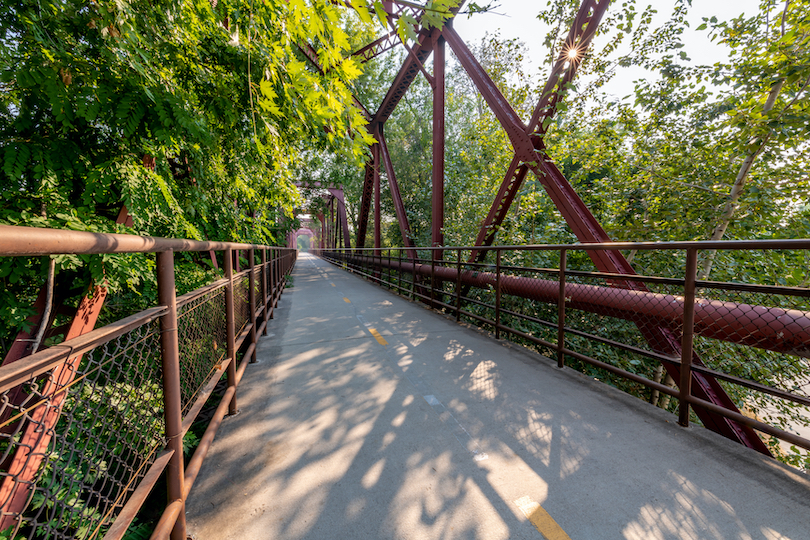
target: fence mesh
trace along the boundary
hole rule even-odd
[[[208,381],[219,363],[227,355],[227,346],[225,288],[224,286],[204,296],[195,299],[179,308],[178,317],[178,338],[180,349],[181,403],[183,415],[191,408],[199,392]]]
[[[246,274],[234,278],[234,315],[236,335],[239,335],[250,321],[249,304],[249,276]]]
[[[733,256],[718,251],[714,276],[727,280],[723,283],[698,282],[696,291],[693,362],[699,371],[701,363],[733,380],[699,374],[700,387],[693,386],[693,395],[725,391],[743,413],[795,434],[810,434],[810,411],[805,404],[810,397],[810,318],[810,272],[801,264],[809,259],[805,252],[774,251],[764,254],[742,250]],[[597,271],[612,264],[607,253],[567,249],[565,304],[565,346],[570,350],[633,374],[674,387],[678,383],[667,377],[669,372],[677,375],[684,329],[686,250],[624,251],[640,275],[630,278]],[[399,293],[415,297],[439,309],[453,310],[436,304],[437,299],[455,307],[456,295],[461,295],[462,320],[495,332],[495,320],[500,319],[500,336],[530,346],[552,358],[557,349],[536,344],[535,339],[557,342],[560,252],[556,250],[501,250],[500,277],[494,251],[481,262],[469,262],[470,250],[461,251],[461,283],[457,286],[458,250],[445,249],[444,260],[431,263],[431,251],[418,250],[416,277],[408,270],[400,283],[399,272],[386,269],[387,259],[374,261],[370,249],[360,256],[334,253],[326,255],[336,260],[347,259],[365,275],[406,286]],[[624,375],[569,356],[565,363],[632,394],[675,411],[677,402]],[[764,437],[781,460],[810,470],[808,452]],[[443,271],[445,279],[431,279],[431,273]],[[496,310],[498,282],[501,290],[500,307]],[[738,282],[742,279],[764,285],[747,285]],[[793,393],[793,400],[773,393]],[[707,260],[709,253],[699,253],[699,261]]]
[[[160,324],[157,320],[144,323],[117,337],[98,343],[92,350],[64,361],[0,394],[0,538],[31,539],[85,539],[102,537],[143,479],[159,453],[166,445],[164,423]],[[227,352],[226,335],[226,285],[222,284],[206,291],[178,298],[178,341],[180,349],[181,407],[185,416]],[[234,280],[235,327],[239,333],[250,323],[249,298],[249,277],[246,271]],[[275,260],[277,279],[291,270],[296,258],[287,254]],[[255,285],[257,304],[261,301],[262,273],[257,266]]]
[[[0,442],[2,457],[0,500],[8,512],[3,514],[3,530],[11,529],[9,538],[66,539],[99,537],[126,501],[154,459],[156,451],[164,446],[163,403],[160,368],[159,322],[155,321],[124,334],[78,358],[70,360],[2,395]]]
[[[807,357],[807,337],[804,324],[810,317],[810,308],[807,297],[766,292],[730,290],[702,287],[697,289],[696,328],[702,333],[695,338],[695,349],[708,366],[720,372],[810,399],[810,362]],[[746,415],[796,434],[810,432],[810,409],[805,405],[764,392],[753,392],[743,386],[722,381],[722,386]],[[766,436],[772,451],[793,465],[809,467],[808,453],[784,444]]]

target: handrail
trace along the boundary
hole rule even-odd
[[[493,246],[458,246],[454,245],[434,246],[418,246],[411,248],[420,251],[442,251],[446,250],[481,251],[516,251],[558,251],[562,249],[591,251],[596,250],[679,250],[690,249],[713,250],[770,249],[810,249],[810,239],[769,239],[767,240],[742,240],[638,242],[582,243],[560,244],[497,245]],[[384,248],[351,248],[353,252],[368,252],[404,249],[399,247]],[[324,249],[319,251],[350,251],[345,247],[343,250],[336,250]]]
[[[235,414],[237,388],[251,356],[255,355],[257,335],[265,331],[296,260],[296,249],[235,242],[218,242],[0,225],[0,256],[27,257],[69,254],[156,253],[157,259],[158,305],[0,367],[0,442],[5,443],[0,480],[0,529],[13,528],[13,536],[24,526],[47,532],[64,522],[49,515],[79,515],[89,522],[92,539],[101,535],[105,526],[115,523],[104,536],[105,540],[120,540],[161,473],[165,470],[169,501],[154,537],[185,539],[185,499],[224,414]],[[57,502],[71,508],[45,513],[24,514],[31,501],[30,492],[48,468],[54,436],[71,449],[68,459],[90,460],[88,464],[76,465],[76,470],[92,470],[102,460],[118,474],[133,474],[105,484],[108,494],[98,493],[91,503],[72,496]],[[176,296],[173,252],[224,251],[225,277],[184,295]],[[186,472],[181,441],[211,395],[222,374],[227,374],[228,388]],[[111,437],[107,444],[119,446],[117,429],[137,438],[127,442],[126,458],[114,453],[103,458],[82,457],[82,442],[73,438],[100,430]],[[84,407],[117,409],[109,418],[97,411],[90,415],[91,426],[78,434],[58,431],[82,424]],[[237,272],[232,264],[239,251],[248,257],[249,267]],[[91,453],[106,445],[103,440],[93,440]],[[118,465],[106,460],[135,459]],[[71,477],[68,484],[86,481],[81,477]],[[91,484],[81,489],[97,493]],[[71,535],[71,529],[60,530],[61,535]]]
[[[803,287],[697,280],[695,261],[699,250],[810,250],[810,239],[701,242],[632,242],[601,244],[565,244],[518,246],[442,246],[413,248],[423,252],[422,258],[410,259],[402,247],[321,250],[320,255],[328,261],[398,293],[419,299],[429,306],[486,327],[499,337],[556,351],[559,368],[567,356],[653,390],[651,402],[657,401],[659,393],[675,397],[679,405],[679,424],[689,425],[689,411],[692,407],[707,427],[721,432],[716,419],[727,419],[748,429],[753,428],[810,451],[810,440],[750,418],[745,420],[733,402],[724,394],[715,400],[691,383],[701,377],[723,393],[719,380],[802,406],[810,404],[809,387],[799,391],[795,385],[808,379],[805,359],[810,357],[810,289]],[[679,255],[679,277],[617,274],[566,268],[566,252],[616,249],[686,251],[686,269]],[[795,381],[775,382],[753,380],[702,365],[697,352],[711,359],[748,358],[761,362],[791,362],[802,370]],[[590,356],[572,344],[589,342],[599,344],[591,350],[611,349],[613,358],[634,358],[636,363],[654,361],[673,375],[678,390],[662,385],[660,366],[654,379],[649,371],[636,373],[620,361],[619,366]],[[631,341],[621,342],[623,333],[603,335],[607,330],[598,330],[610,319],[619,333],[629,331],[630,323],[638,327],[638,341],[647,340],[648,351]],[[559,252],[560,268],[536,268],[530,252]],[[496,251],[495,264],[463,262],[462,251]],[[667,328],[676,340],[677,347],[647,339],[652,326]],[[527,261],[524,266],[502,264],[502,256],[513,252]],[[457,253],[439,260],[423,255],[438,250]],[[594,331],[577,327],[584,321],[594,321]],[[654,290],[640,290],[629,282],[658,287]],[[759,451],[768,452],[759,437]]]
[[[162,306],[151,308],[92,331],[83,335],[45,349],[14,362],[0,367],[0,394],[22,384],[25,381],[38,376],[71,357],[79,356],[122,335],[135,328],[146,324],[157,319],[166,313],[167,308]]]
[[[257,244],[251,244],[232,242],[216,242],[108,233],[97,233],[57,229],[0,225],[0,256],[40,256],[62,254],[103,254],[126,253],[153,253],[163,251],[189,252],[257,249],[268,247]]]

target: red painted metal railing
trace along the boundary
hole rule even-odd
[[[296,259],[296,250],[260,245],[185,240],[0,226],[0,256],[32,257],[59,254],[156,253],[159,305],[0,367],[0,529],[14,538],[121,538],[163,473],[168,487],[167,506],[152,538],[186,539],[184,504],[223,417],[236,412],[236,388],[255,354],[257,336],[264,333]],[[222,251],[226,278],[182,296],[175,297],[174,252]],[[186,467],[183,457],[183,439],[211,397],[221,392],[223,396],[196,450]],[[234,272],[234,260],[241,254],[247,258],[248,269]]]
[[[696,280],[696,263],[702,249],[774,253],[778,250],[805,251],[810,249],[810,240],[580,244],[575,245],[502,247],[441,247],[445,257],[434,261],[431,248],[418,248],[421,257],[413,261],[401,248],[382,250],[335,250],[322,252],[324,258],[407,296],[489,329],[499,338],[508,337],[557,357],[560,368],[570,358],[596,373],[608,373],[639,395],[645,387],[657,397],[662,393],[677,399],[680,424],[689,425],[691,412],[708,411],[767,436],[759,451],[785,452],[769,436],[810,451],[810,440],[791,431],[782,413],[790,409],[799,424],[810,425],[810,298],[810,288]],[[590,252],[632,250],[681,260],[681,269],[668,277],[618,274],[595,271]],[[742,400],[725,407],[704,399],[691,388],[696,375],[717,380],[728,393]],[[665,328],[679,340],[680,354],[664,354],[649,343],[643,333],[644,327]],[[657,363],[679,368],[675,389],[652,376]],[[470,252],[483,249],[494,252],[494,265],[468,262]],[[756,409],[775,418],[770,424],[751,412]],[[699,352],[708,366],[693,364],[694,354]],[[571,268],[570,259],[576,258],[579,268]],[[779,374],[789,366],[787,379]]]

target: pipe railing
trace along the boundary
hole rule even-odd
[[[810,240],[803,240],[592,244],[520,246],[418,248],[419,258],[413,259],[406,254],[407,248],[335,250],[321,252],[323,258],[407,297],[416,298],[434,308],[491,330],[496,338],[506,337],[556,356],[558,367],[564,367],[566,359],[580,362],[580,368],[602,377],[606,372],[639,395],[641,387],[677,400],[679,423],[688,427],[692,410],[710,427],[702,414],[715,414],[809,451],[810,440],[794,432],[777,418],[770,424],[751,411],[760,407],[763,416],[790,410],[806,426],[810,404],[810,288],[697,280],[697,264],[700,251],[717,250],[732,252],[801,252],[810,249]],[[678,256],[680,277],[609,274],[586,269],[589,258],[579,257],[579,269],[572,265],[572,258],[592,250],[633,250]],[[717,405],[694,394],[692,382],[697,375],[718,380],[728,392],[743,399],[736,408]],[[662,327],[678,339],[679,348],[642,339],[646,327]],[[466,262],[474,250],[489,250],[494,264]],[[677,367],[680,377],[664,385],[661,369],[654,366]],[[434,259],[431,252],[441,249],[444,258]],[[746,399],[769,404],[764,409]],[[699,353],[707,365],[694,361]],[[788,368],[790,375],[785,378],[779,372]]]
[[[184,504],[224,416],[236,413],[236,390],[250,360],[255,358],[257,336],[264,334],[296,259],[297,250],[254,244],[198,241],[8,226],[0,226],[0,256],[29,257],[69,254],[156,253],[159,305],[0,367],[0,530],[10,529],[12,538],[37,538],[46,536],[121,539],[161,476],[167,478],[167,506],[151,538],[186,539]],[[175,291],[174,252],[223,251],[225,278],[177,298]],[[183,439],[224,376],[226,384],[219,404],[189,462],[184,464]],[[241,252],[248,257],[248,269],[234,271],[234,257]]]

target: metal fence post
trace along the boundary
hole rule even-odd
[[[435,302],[434,304],[435,298],[435,259],[433,256],[433,252],[431,252],[431,267],[430,290],[430,306],[432,309],[436,309]]]
[[[558,305],[558,325],[557,348],[557,359],[559,368],[564,367],[564,356],[563,351],[565,344],[565,330],[564,332],[566,314],[565,309],[565,293],[566,281],[567,251],[563,248],[560,252],[559,269],[559,282]]]
[[[274,318],[275,298],[277,280],[276,271],[276,249],[272,247],[270,257],[270,296],[271,308],[270,318],[273,319]]]
[[[235,319],[234,296],[233,265],[233,249],[227,249],[224,253],[225,276],[228,280],[228,284],[225,291],[226,315],[227,356],[231,359],[227,369],[227,384],[229,388],[236,385],[236,361],[235,338]],[[234,415],[237,411],[237,405],[235,394],[229,405],[229,415]]]
[[[693,248],[686,251],[686,269],[684,291],[683,327],[679,390],[679,424],[685,427],[689,426],[689,398],[691,394],[692,364],[694,333],[695,286],[697,267],[697,250]]]
[[[268,311],[267,306],[268,302],[267,263],[267,247],[262,247],[261,250],[262,255],[261,272],[261,288],[264,329],[262,335],[267,335],[268,331]]]
[[[251,342],[254,346],[249,363],[255,363],[257,360],[257,355],[256,351],[257,345],[257,330],[256,325],[257,321],[256,316],[256,290],[255,267],[255,251],[253,247],[248,250],[249,264],[249,304],[251,328],[250,332]]]
[[[403,261],[402,256],[402,250],[398,248],[397,252],[398,270],[398,283],[397,281],[398,286],[397,293],[401,295],[402,293],[402,274],[403,276],[402,265]]]
[[[460,323],[460,316],[461,294],[461,249],[457,249],[457,269],[456,292],[456,321]]]
[[[501,293],[501,250],[497,248],[496,253],[496,288],[495,311],[495,338],[500,340],[500,315]]]
[[[182,421],[181,390],[175,280],[173,251],[157,252],[157,265],[158,299],[160,304],[168,308],[167,313],[160,318],[163,385],[165,425],[165,435],[168,450],[175,450],[166,469],[168,502],[183,501],[184,483],[184,464],[182,438]],[[186,540],[186,526],[184,502],[171,533],[171,540]]]
[[[410,299],[412,302],[415,298],[416,276],[416,267],[418,258],[412,258],[411,261],[412,261],[411,284]]]

